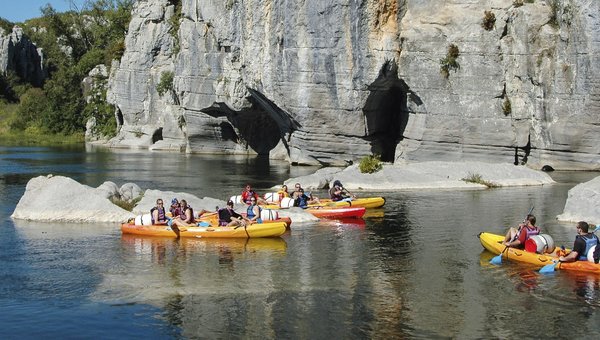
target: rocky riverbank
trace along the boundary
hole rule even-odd
[[[169,200],[173,197],[187,200],[195,210],[214,210],[216,206],[224,207],[226,198],[197,197],[188,193],[148,189],[143,192],[135,183],[126,183],[119,188],[114,182],[106,182],[97,188],[86,186],[66,177],[49,175],[34,178],[29,181],[24,194],[18,203],[12,215],[14,219],[65,222],[123,222],[140,214],[147,213],[154,205],[157,198]],[[501,186],[549,185],[555,182],[546,173],[521,166],[478,162],[424,162],[411,164],[385,164],[382,170],[372,174],[362,174],[356,165],[345,168],[324,168],[317,171],[312,175],[289,179],[286,184],[290,185],[299,181],[307,189],[327,189],[333,180],[340,180],[348,190],[366,190],[383,191],[421,189],[485,189],[490,185]],[[312,215],[305,213],[300,209],[287,209],[280,214],[291,217],[296,222],[315,220]],[[137,198],[139,200],[131,211],[125,210],[114,204],[112,199],[131,201]],[[480,178],[479,184],[466,181],[471,178]]]

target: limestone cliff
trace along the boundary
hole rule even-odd
[[[381,154],[384,160],[479,160],[522,163],[537,167],[547,163],[557,169],[599,169],[600,103],[600,2],[596,0],[536,0],[532,2],[517,0],[321,0],[317,1],[237,0],[139,0],[136,5],[126,42],[126,52],[119,64],[113,66],[109,82],[109,98],[118,107],[117,116],[122,127],[118,136],[110,142],[115,146],[178,150],[202,153],[256,153],[289,160],[293,164],[346,164],[372,153]],[[157,84],[167,75],[173,75],[172,89],[158,95]]]
[[[23,35],[23,29],[15,25],[10,32],[6,32],[0,27],[0,74],[4,75],[11,71],[15,72],[22,80],[30,83],[36,86],[41,86],[46,76],[46,73],[42,64],[43,54],[32,42]]]

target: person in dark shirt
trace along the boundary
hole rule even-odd
[[[573,249],[568,255],[559,257],[559,262],[589,261],[588,254],[591,248],[599,244],[599,239],[594,233],[589,231],[589,223],[581,221],[576,224],[577,235],[575,239]],[[592,257],[592,261],[594,260]]]
[[[247,224],[250,224],[248,220],[233,210],[234,203],[231,201],[227,201],[226,207],[218,210],[219,220],[219,226],[233,226],[237,227],[244,226]]]

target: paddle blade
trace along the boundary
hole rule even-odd
[[[554,262],[556,263],[549,264],[542,267],[539,271],[540,273],[544,274],[553,273],[555,270],[555,268],[558,263],[559,262]]]
[[[502,264],[502,253],[492,258],[490,261],[491,264],[498,265]]]

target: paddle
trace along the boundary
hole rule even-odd
[[[553,263],[546,265],[543,266],[539,271],[540,273],[545,274],[553,273],[555,271],[555,267],[560,263],[562,263],[559,261],[553,261]]]
[[[498,255],[492,258],[490,261],[491,264],[498,265],[502,264],[502,256],[505,251],[510,247],[506,246],[505,247],[502,252]]]
[[[509,248],[509,246],[505,246],[504,250],[498,255],[494,257],[490,260],[490,263],[496,265],[500,265],[502,262],[502,256],[505,251]],[[534,206],[532,206],[526,216],[525,221],[527,220],[527,216],[531,214],[534,208]]]
[[[562,263],[559,261],[553,261],[553,263],[545,265],[538,271],[543,274],[553,273],[555,270],[556,266],[560,263]],[[600,230],[600,225],[597,225],[595,229],[591,232],[593,233],[598,232],[596,231]]]

